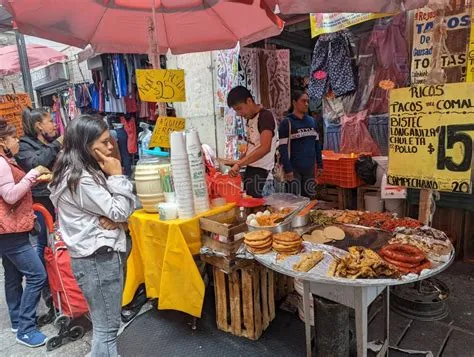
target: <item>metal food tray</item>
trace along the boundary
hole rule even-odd
[[[438,274],[444,270],[451,264],[454,259],[455,253],[453,246],[450,254],[445,256],[445,263],[440,263],[432,262],[433,267],[422,271],[420,275],[414,274],[403,275],[400,279],[382,278],[366,279],[362,278],[356,279],[333,277],[327,275],[331,264],[334,260],[334,256],[341,257],[349,253],[347,251],[331,246],[323,244],[316,244],[308,242],[303,242],[304,249],[301,253],[281,260],[277,260],[277,253],[272,251],[266,254],[258,255],[254,255],[254,259],[263,265],[282,274],[303,280],[330,284],[354,286],[384,286],[399,285],[419,281]],[[293,265],[299,261],[302,253],[315,250],[321,250],[324,254],[323,260],[317,264],[314,268],[307,272],[298,272],[293,270]]]

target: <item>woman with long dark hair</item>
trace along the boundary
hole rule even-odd
[[[280,123],[279,130],[279,147],[286,180],[286,191],[295,194],[304,196],[313,199],[315,195],[315,166],[317,163],[318,174],[322,173],[323,165],[321,147],[315,119],[308,115],[309,105],[309,98],[308,94],[302,91],[294,91],[292,94],[292,104],[287,117]]]
[[[0,254],[5,275],[5,289],[6,301],[8,306],[12,332],[16,333],[18,342],[31,347],[37,347],[45,344],[47,337],[36,328],[36,311],[42,289],[46,280],[46,274],[43,264],[31,245],[29,238],[29,232],[33,229],[35,218],[32,206],[33,202],[31,190],[40,174],[50,173],[45,167],[37,167],[26,173],[21,169],[13,158],[19,152],[19,141],[16,135],[16,128],[0,118]],[[26,283],[23,289],[23,277],[26,277]]]
[[[63,137],[58,137],[57,129],[50,114],[45,109],[36,109],[26,108],[22,114],[23,129],[25,135],[20,138],[20,149],[16,157],[17,162],[22,168],[26,172],[40,165],[52,170],[53,166],[62,147]],[[42,205],[46,208],[55,220],[55,212],[54,207],[49,197],[50,193],[47,187],[48,183],[44,182],[38,184],[32,188],[33,201]],[[35,212],[40,229],[37,233],[37,241],[36,250],[42,262],[44,263],[44,251],[47,245],[48,235],[45,220],[42,214]],[[46,283],[42,292],[43,298],[46,303],[51,308],[48,316],[55,317],[50,294],[49,285]]]
[[[53,171],[53,180],[50,186],[52,201],[58,211],[59,224],[63,239],[69,250],[73,272],[89,306],[93,325],[92,357],[99,356],[117,356],[117,335],[120,325],[121,304],[123,285],[123,267],[126,249],[126,234],[122,224],[133,213],[135,202],[130,181],[123,175],[120,161],[112,156],[112,139],[103,120],[89,115],[82,115],[69,124],[66,130],[63,150],[60,154]],[[115,229],[105,228],[101,223],[101,217],[105,217],[116,223]]]

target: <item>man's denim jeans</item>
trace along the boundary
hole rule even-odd
[[[30,332],[36,328],[36,310],[40,298],[41,292],[46,280],[46,273],[43,265],[36,252],[27,239],[24,244],[16,245],[14,247],[1,249],[2,261],[5,273],[5,294],[12,326],[18,327],[18,334],[22,334]],[[22,284],[24,275],[26,282],[24,290]]]
[[[125,258],[125,254],[111,251],[110,252],[98,253],[88,257],[82,258],[72,258],[71,263],[74,275],[81,289],[88,304],[91,316],[93,327],[93,333],[91,357],[117,357],[117,334],[120,327],[121,317],[121,309],[123,285],[123,263]]]

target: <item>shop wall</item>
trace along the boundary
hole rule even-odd
[[[174,104],[176,109],[177,116],[186,118],[186,129],[193,128],[198,130],[202,142],[212,147],[221,156],[224,152],[224,125],[219,113],[216,112],[215,108],[213,84],[214,78],[214,73],[213,73],[215,57],[212,52],[197,53],[181,55],[168,55],[167,67],[171,69],[184,69],[185,73],[186,89],[186,102]]]
[[[70,83],[88,82],[92,82],[92,71],[88,70],[86,61],[79,63],[77,58],[77,54],[83,50],[75,47],[68,47],[61,51],[61,52],[65,53],[68,57],[67,66],[68,66],[69,78]]]

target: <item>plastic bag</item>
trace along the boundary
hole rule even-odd
[[[139,147],[139,157],[140,159],[145,158],[152,158],[153,156],[146,153],[146,150],[150,149],[149,148],[149,144],[152,136],[152,132],[149,128],[148,124],[142,122],[139,126],[144,130],[138,135]]]
[[[366,184],[370,185],[374,185],[377,181],[377,177],[376,173],[378,164],[373,160],[371,156],[361,155],[356,163],[356,171],[358,176],[363,179]]]
[[[380,156],[380,150],[370,134],[366,125],[367,111],[363,111],[358,113],[344,116],[341,137],[341,146],[340,151],[347,154],[356,153],[368,153],[374,156]]]

